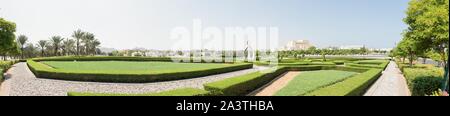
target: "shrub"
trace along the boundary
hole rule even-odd
[[[408,85],[412,95],[415,96],[423,96],[433,94],[433,92],[438,90],[441,86],[443,78],[442,77],[444,73],[443,74],[443,69],[433,67],[431,68],[404,68],[404,72],[403,72],[407,81]]]
[[[4,79],[3,75],[4,73],[3,74],[3,69],[0,68],[0,85],[1,83]]]
[[[354,67],[371,68],[385,69],[389,63],[388,61],[384,60],[366,60],[364,61],[359,61],[352,63],[348,63],[344,64],[347,66]]]
[[[344,65],[345,61],[339,61],[341,60],[337,61],[333,61],[334,64],[339,65]]]
[[[142,83],[162,81],[185,79],[198,77],[210,75],[224,73],[251,68],[254,66],[251,64],[239,64],[222,68],[218,68],[202,70],[186,72],[163,73],[157,74],[107,74],[89,73],[73,72],[69,72],[59,71],[46,65],[37,62],[32,60],[27,61],[29,69],[39,78],[58,79],[64,80],[79,81],[102,82],[106,82],[129,83]]]
[[[112,93],[98,93],[80,92],[68,92],[67,95],[70,96],[207,96],[211,95],[211,93],[205,90],[192,88],[181,88],[183,89],[179,89],[167,91],[155,93],[151,93],[135,94],[130,94]]]
[[[305,95],[309,96],[359,96],[363,95],[366,91],[378,78],[381,74],[382,70],[380,69],[371,69],[363,73],[356,75],[336,84],[319,89],[316,90],[308,94]]]

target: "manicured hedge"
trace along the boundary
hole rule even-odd
[[[440,89],[443,79],[443,73],[444,75],[443,69],[434,67],[428,68],[413,68],[405,67],[403,73],[407,81],[409,88],[411,92],[412,96],[420,96],[431,95],[434,91],[438,91]]]
[[[382,60],[369,60],[367,61],[359,61],[352,63],[345,63],[346,66],[355,67],[371,68],[385,69],[389,63],[388,61]]]
[[[359,96],[363,95],[370,86],[380,77],[382,73],[382,69],[371,69],[367,71],[350,78],[343,81],[330,86],[319,89],[307,94],[307,96]]]
[[[312,62],[301,61],[297,62],[285,62],[277,63],[277,66],[298,66],[313,65],[336,65],[335,63],[331,62]],[[267,62],[254,62],[255,65],[259,65],[264,66],[271,65]]]
[[[217,94],[215,95],[234,96],[244,96],[268,83],[280,75],[288,71],[302,71],[325,70],[337,70],[357,72],[363,72],[368,70],[369,69],[361,68],[344,67],[332,66],[299,66],[295,67],[280,67],[269,69],[267,70],[273,70],[273,72],[268,71],[264,71],[252,73],[245,75],[234,77],[211,83],[208,83],[204,85],[205,90],[211,91],[211,92]]]
[[[78,81],[101,82],[106,82],[129,83],[144,83],[151,82],[164,81],[184,79],[199,77],[217,74],[235,71],[239,70],[248,69],[253,67],[253,65],[244,63],[238,65],[221,68],[209,69],[196,71],[184,72],[169,73],[157,74],[107,74],[85,73],[61,72],[41,63],[39,63],[33,60],[27,60],[28,66],[35,75],[39,78],[56,79],[65,80]]]
[[[2,82],[4,78],[3,75],[8,69],[12,67],[12,65],[13,65],[18,62],[18,60],[15,60],[11,61],[0,61],[0,82]]]
[[[4,73],[3,74],[3,69],[0,68],[0,85],[1,83],[4,79],[3,75]]]
[[[211,95],[211,93],[205,90],[192,88],[181,88],[183,89],[179,89],[167,91],[155,93],[150,93],[134,94],[130,94],[112,93],[98,93],[80,92],[68,92],[67,95],[70,96],[207,96]]]

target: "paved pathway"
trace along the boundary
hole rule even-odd
[[[395,62],[391,61],[382,75],[371,87],[366,93],[364,96],[409,96],[411,95],[407,85],[405,77],[403,75]]]
[[[65,96],[69,91],[78,92],[88,92],[111,93],[140,93],[157,92],[174,89],[188,87],[199,88],[203,88],[203,84],[220,80],[227,78],[245,74],[253,72],[264,69],[266,68],[261,67],[256,67],[252,69],[248,69],[244,70],[221,74],[208,76],[197,78],[181,80],[174,81],[160,82],[139,84],[121,83],[110,83],[88,82],[82,82],[70,81],[58,80],[44,79],[36,78],[32,72],[29,69],[25,63],[17,63],[12,69],[8,71],[6,76],[7,80],[2,84],[0,91],[0,95],[17,96]]]

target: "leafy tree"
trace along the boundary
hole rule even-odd
[[[12,22],[5,20],[2,18],[0,18],[0,55],[4,55],[4,61],[6,56],[9,52],[13,52],[10,50],[14,50],[14,47],[18,47],[16,45],[15,39],[15,35],[14,33],[16,30],[16,24]]]

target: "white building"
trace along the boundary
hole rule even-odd
[[[285,46],[281,49],[286,50],[306,50],[314,46],[307,40],[297,40],[295,41],[289,41],[286,46]]]
[[[349,45],[347,46],[341,46],[338,48],[343,49],[360,49],[366,47],[363,45]]]

